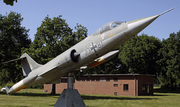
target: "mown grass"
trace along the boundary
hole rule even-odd
[[[178,93],[162,93],[157,92],[153,94],[155,95],[153,96],[118,96],[98,95],[81,95],[87,107],[179,107],[180,105],[180,94]],[[12,95],[5,95],[5,93],[1,92],[0,93],[0,107],[53,107],[60,95],[61,94],[53,95],[46,93],[41,89],[24,89],[16,93],[15,93]]]

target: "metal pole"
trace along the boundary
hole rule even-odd
[[[74,79],[74,74],[72,73],[68,73],[68,79],[67,77],[68,80],[67,89],[73,89]]]

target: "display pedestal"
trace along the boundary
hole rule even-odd
[[[74,77],[74,75],[70,73],[68,75],[68,85],[67,83],[68,89],[64,89],[62,93],[58,99],[55,105],[53,106],[56,107],[86,107],[86,106],[81,97],[78,91],[79,90],[73,89]]]

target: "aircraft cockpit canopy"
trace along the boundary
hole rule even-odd
[[[95,35],[100,34],[104,32],[114,28],[120,25],[122,25],[120,24],[124,22],[114,21],[112,22],[110,22],[106,24],[101,27],[94,33],[92,34]]]

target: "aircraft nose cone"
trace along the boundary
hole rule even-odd
[[[128,22],[128,30],[130,34],[135,35],[141,31],[151,23],[157,18],[160,16],[158,15],[154,15],[156,16],[152,16],[140,19]]]

